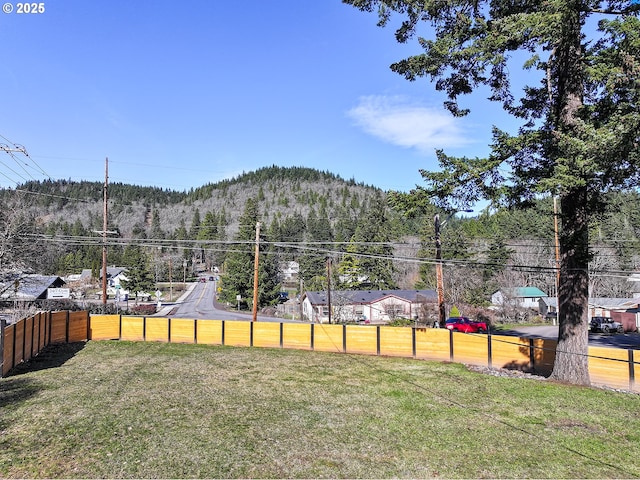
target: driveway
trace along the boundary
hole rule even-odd
[[[589,346],[595,346],[610,347],[626,349],[640,350],[640,334],[635,332],[631,333],[615,334],[590,333],[589,334]],[[495,334],[518,336],[528,338],[543,338],[557,340],[558,336],[558,326],[536,326],[522,327],[514,326],[507,330],[501,330]]]

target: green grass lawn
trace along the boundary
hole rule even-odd
[[[471,372],[461,365],[412,360],[288,350],[151,343],[93,342],[57,347],[17,370],[17,374],[0,380],[0,478],[134,478],[433,478],[634,478],[640,476],[640,395],[562,385],[546,381],[497,377]]]

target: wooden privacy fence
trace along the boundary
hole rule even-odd
[[[40,312],[32,316],[22,319],[15,323],[7,326],[3,319],[0,325],[0,377],[4,376],[19,363],[27,361],[34,357],[48,345],[84,341],[89,339],[89,328],[90,320],[89,313],[85,311],[70,312],[65,310],[56,312]]]
[[[88,340],[103,340],[150,341],[252,347],[285,348],[341,353],[404,357],[427,360],[446,361],[499,368],[508,368],[548,375],[553,367],[557,342],[552,340],[481,334],[464,334],[443,329],[378,326],[211,320],[115,315],[89,315],[85,312],[56,312],[44,317],[25,319],[25,325],[14,324],[3,329],[3,375],[19,362],[28,360],[44,347],[43,340],[54,343]],[[633,350],[597,347],[589,347],[589,373],[593,384],[628,390],[640,391],[635,381],[636,362]]]

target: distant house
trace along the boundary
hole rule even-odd
[[[491,299],[491,304],[498,306],[504,306],[508,305],[521,308],[527,308],[537,310],[539,309],[539,303],[540,299],[549,297],[543,291],[535,287],[517,287],[513,288],[507,288],[499,290],[492,294]]]
[[[62,288],[65,284],[64,280],[57,276],[50,276],[31,274],[12,274],[3,277],[0,283],[0,300],[7,301],[31,301],[47,299],[49,289],[57,289]]]
[[[107,286],[114,287],[121,284],[121,281],[127,281],[126,275],[127,267],[117,267],[113,266],[111,267],[107,267]],[[82,281],[87,282],[91,281],[92,277],[92,269],[83,269],[79,279]],[[102,281],[102,269],[100,269],[98,273],[99,278],[97,280]]]
[[[636,331],[640,326],[640,298],[613,298],[598,297],[594,298],[589,298],[588,317],[600,316],[611,317],[622,323],[626,331]],[[539,299],[539,311],[541,315],[551,317],[557,316],[557,298],[553,297],[547,297]]]
[[[299,263],[294,261],[289,261],[281,263],[280,270],[283,280],[287,280],[296,279],[299,273],[300,268],[299,267]]]
[[[385,323],[398,318],[425,320],[428,309],[435,310],[437,303],[437,296],[434,290],[338,290],[330,292],[331,298],[331,303],[329,307],[329,297],[326,291],[318,292],[306,292],[302,298],[302,304],[303,318],[308,321],[319,323],[325,323],[329,321],[329,310],[331,306],[331,318],[333,322],[354,322],[359,321],[375,323]]]

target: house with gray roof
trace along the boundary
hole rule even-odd
[[[13,274],[5,275],[0,282],[0,300],[7,301],[11,301],[15,300],[22,301],[31,301],[47,299],[48,290],[51,288],[62,288],[66,283],[58,276],[51,276],[31,274],[21,274],[15,273]]]
[[[437,293],[433,290],[336,290],[330,292],[330,297],[327,291],[314,292],[308,291],[302,297],[302,313],[305,320],[316,323],[325,323],[329,321],[329,312],[331,309],[331,320],[335,323],[361,322],[382,324],[400,318],[416,320],[423,322],[432,317],[437,310]]]

